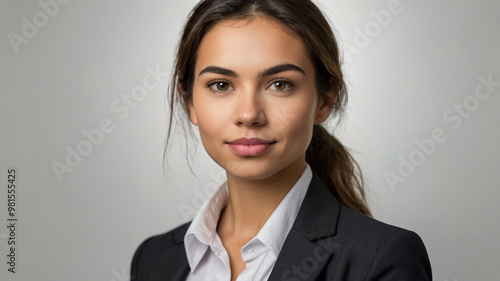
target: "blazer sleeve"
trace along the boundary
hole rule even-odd
[[[382,242],[370,268],[367,280],[372,281],[394,281],[398,280],[413,281],[432,281],[432,276],[431,267],[427,252],[421,239],[415,232],[400,229],[388,237]]]

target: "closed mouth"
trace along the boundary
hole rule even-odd
[[[242,138],[227,142],[226,142],[232,151],[238,155],[247,157],[250,156],[258,156],[266,152],[272,145],[276,143],[276,141],[272,141],[264,140],[257,138]]]
[[[277,142],[275,141],[270,141],[257,138],[240,138],[235,140],[227,142],[227,144],[228,144],[250,145],[269,144],[273,144]]]

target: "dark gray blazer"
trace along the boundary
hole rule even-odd
[[[413,232],[383,223],[365,216],[341,204],[327,189],[315,174],[309,188],[294,224],[288,235],[268,280],[272,281],[285,280],[296,281],[303,280],[346,281],[362,280],[393,281],[417,281],[432,280],[430,263],[424,244],[418,235]],[[185,280],[189,271],[183,240],[184,235],[189,227],[189,222],[169,232],[149,238],[140,245],[133,258],[131,269],[131,281],[178,281]]]

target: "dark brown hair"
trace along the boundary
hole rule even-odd
[[[224,20],[235,19],[252,19],[258,16],[266,17],[279,23],[301,40],[315,69],[317,91],[320,98],[327,102],[334,103],[332,114],[340,119],[347,101],[346,88],[341,68],[341,62],[337,42],[330,25],[325,17],[315,4],[309,0],[201,0],[192,11],[184,28],[182,36],[178,46],[175,66],[170,87],[170,118],[167,136],[167,145],[171,135],[176,103],[187,117],[189,105],[192,100],[195,67],[198,48],[204,36],[218,23]],[[371,217],[366,201],[361,173],[357,163],[345,147],[321,125],[314,125],[312,140],[306,152],[306,160],[336,198],[345,205]]]

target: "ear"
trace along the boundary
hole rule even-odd
[[[181,84],[182,83],[177,83],[177,91],[178,93],[181,97],[183,101],[185,111],[188,113],[191,123],[197,126],[198,125],[198,121],[197,119],[195,110],[193,104],[192,97],[191,95],[191,99],[188,99],[185,93]]]
[[[191,101],[186,107],[188,107],[189,117],[191,123],[197,126],[198,126],[198,122],[195,109]]]
[[[336,97],[336,93],[330,93],[325,97],[320,97],[318,102],[318,106],[316,112],[314,122],[315,124],[319,124],[324,122],[327,120],[331,113],[333,109],[335,103]]]

